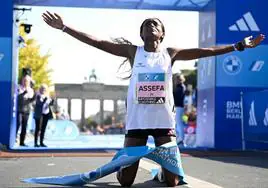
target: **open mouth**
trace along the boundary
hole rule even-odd
[[[147,31],[150,32],[154,33],[152,32],[158,32],[158,30],[156,28],[152,27],[147,27]]]

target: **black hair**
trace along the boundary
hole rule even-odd
[[[21,84],[22,83],[22,79],[26,76],[28,75],[28,76],[32,77],[32,69],[28,67],[24,67],[23,69],[22,67],[22,75],[20,79],[19,77],[19,83]],[[34,88],[35,83],[32,79],[30,83],[31,88]]]
[[[140,27],[140,33],[142,33],[142,30],[145,23],[149,20],[151,20],[155,19],[159,21],[160,22],[163,33],[163,35],[161,39],[159,40],[162,42],[164,38],[165,34],[165,28],[163,23],[160,19],[156,18],[148,18],[144,20]],[[142,39],[143,41],[143,38]]]
[[[123,69],[127,62],[130,62],[130,60],[131,59],[127,58],[119,65],[119,67],[117,71],[118,74],[121,74],[128,73],[129,75],[125,77],[117,76],[119,78],[123,80],[126,80],[130,78],[132,73],[132,68],[129,68],[131,69],[125,71],[125,70],[121,72],[122,68]],[[112,41],[118,44],[126,44],[133,45],[131,44],[133,43],[128,40],[122,37],[118,38],[111,38]]]
[[[27,75],[30,76],[31,76],[32,72],[31,68],[23,68],[22,71],[22,75],[23,77]]]

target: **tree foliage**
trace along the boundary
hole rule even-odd
[[[185,73],[184,73],[186,81],[185,84],[187,85],[189,84],[193,86],[193,88],[196,88],[197,86],[197,71],[196,69],[194,70],[190,70],[189,72]]]
[[[88,128],[92,128],[90,127],[96,128],[97,124],[97,122],[95,121],[90,117],[89,116],[86,120],[86,127]]]
[[[111,116],[107,116],[103,123],[105,125],[111,125],[112,123],[112,116],[110,115]]]
[[[20,27],[20,32],[19,30],[20,35],[24,38],[26,46],[22,48],[20,48],[19,53],[19,80],[21,79],[22,73],[22,69],[25,68],[30,68],[32,71],[32,76],[35,83],[34,87],[35,89],[39,88],[42,83],[46,84],[49,86],[53,85],[50,77],[51,77],[50,73],[51,75],[52,70],[48,68],[48,60],[50,56],[48,53],[44,55],[43,56],[40,52],[40,47],[34,39],[28,39],[23,29],[23,27]]]

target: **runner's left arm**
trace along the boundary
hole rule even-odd
[[[246,48],[253,48],[257,46],[265,39],[264,35],[261,34],[255,38],[254,39],[251,35],[250,37],[246,37],[244,40],[237,43],[233,45],[219,46],[212,47],[206,48],[202,48],[182,49],[171,48],[167,49],[169,50],[171,57],[173,61],[180,60],[191,60],[206,57],[219,55],[224,54],[235,51],[235,50],[239,51],[243,51]]]

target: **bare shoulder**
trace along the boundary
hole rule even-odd
[[[181,49],[172,47],[168,47],[167,50],[171,58],[174,58],[176,55]]]

